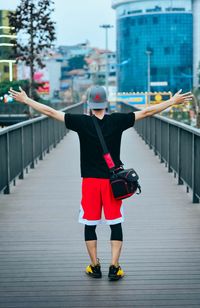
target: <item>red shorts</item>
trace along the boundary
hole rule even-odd
[[[120,223],[124,221],[122,204],[122,200],[116,200],[113,195],[109,179],[95,178],[82,178],[82,197],[79,218],[79,222],[88,225],[96,225],[102,222],[101,217],[102,219],[102,208],[103,208],[105,219],[107,224],[113,224]]]

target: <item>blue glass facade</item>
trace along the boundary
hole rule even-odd
[[[147,91],[148,87],[148,76],[147,72],[148,64],[147,50],[151,51],[150,62],[151,71],[150,69],[151,82],[160,82],[167,81],[169,86],[151,87],[151,91],[170,91],[174,92],[180,89],[186,91],[191,89],[193,82],[192,78],[193,56],[193,17],[192,13],[176,12],[171,13],[166,13],[144,14],[118,17],[117,22],[117,51],[118,73],[118,91],[122,92],[137,91]]]

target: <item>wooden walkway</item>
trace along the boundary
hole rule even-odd
[[[200,204],[192,204],[183,187],[177,185],[173,178],[133,130],[129,129],[124,135],[122,145],[122,158],[128,167],[134,166],[140,175],[143,192],[141,196],[132,198],[125,202],[126,221],[124,225],[124,247],[121,259],[121,264],[126,273],[126,277],[118,282],[108,282],[107,273],[110,260],[110,250],[109,243],[110,231],[108,226],[101,226],[97,229],[99,240],[99,256],[102,264],[103,276],[102,280],[95,280],[85,275],[84,270],[89,261],[87,255],[83,239],[83,226],[77,223],[80,198],[80,189],[78,137],[71,131],[64,140],[43,161],[12,189],[12,195],[0,195],[0,308],[12,307],[21,308],[112,307],[200,307]]]

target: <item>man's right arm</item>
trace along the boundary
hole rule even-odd
[[[15,91],[12,89],[10,89],[10,93],[15,100],[19,102],[23,103],[31,107],[41,113],[47,116],[63,122],[65,121],[65,113],[61,111],[58,111],[50,107],[43,104],[37,102],[27,96],[26,92],[21,89],[21,86],[20,88],[20,92]]]

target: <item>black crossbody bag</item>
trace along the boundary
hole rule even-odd
[[[141,188],[138,181],[139,177],[135,170],[133,168],[129,169],[124,169],[122,166],[118,168],[116,168],[110,153],[109,152],[106,144],[100,127],[95,116],[92,116],[93,121],[97,132],[97,134],[103,150],[103,157],[109,169],[110,173],[110,181],[114,197],[119,200],[127,198],[131,196],[136,193],[139,194],[141,193]]]

